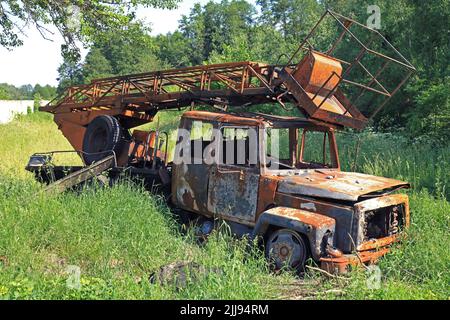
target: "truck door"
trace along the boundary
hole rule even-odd
[[[247,127],[225,126],[220,128],[220,132],[218,148],[219,156],[219,162],[211,167],[208,189],[208,201],[207,206],[209,211],[215,216],[227,220],[248,224],[254,223],[257,209],[257,200],[259,180],[259,159],[258,152],[259,148],[258,137],[258,129],[254,127]]]
[[[209,172],[211,168],[211,164],[206,164],[203,158],[203,153],[205,149],[212,141],[212,134],[213,124],[206,121],[194,120],[187,118],[182,118],[178,132],[177,142],[176,144],[173,164],[172,185],[172,192],[173,202],[178,206],[184,209],[208,215],[209,213],[207,207]]]

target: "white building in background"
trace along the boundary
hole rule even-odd
[[[29,110],[33,111],[34,100],[0,100],[0,124],[8,123],[13,119],[15,114],[27,114],[28,109]],[[41,101],[41,106],[46,105],[49,101]]]

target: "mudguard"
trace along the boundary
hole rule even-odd
[[[329,217],[324,215],[299,209],[284,207],[276,207],[265,211],[261,214],[253,231],[253,237],[260,236],[264,236],[268,230],[270,226],[292,229],[305,236],[308,238],[312,256],[315,260],[319,260],[320,257],[326,255],[326,249],[327,245],[333,246],[333,241],[335,229],[335,219]]]

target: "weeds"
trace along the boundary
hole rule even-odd
[[[450,152],[448,146],[437,146],[425,143],[412,143],[399,136],[366,132],[361,135],[361,145],[356,164],[357,171],[405,180],[412,183],[413,189],[409,191],[412,214],[412,223],[407,239],[381,260],[382,282],[380,289],[371,290],[366,286],[367,274],[364,270],[356,270],[344,279],[332,279],[310,269],[302,279],[295,279],[293,275],[286,273],[275,275],[269,271],[263,255],[257,247],[252,247],[249,254],[246,241],[233,239],[226,231],[214,232],[202,247],[194,241],[190,232],[183,234],[167,207],[136,184],[125,182],[112,188],[90,188],[81,193],[66,193],[59,195],[49,195],[39,192],[42,188],[24,168],[31,153],[59,149],[71,149],[48,115],[39,113],[21,117],[9,124],[0,126],[2,140],[0,147],[0,299],[263,299],[267,298],[382,299],[449,299],[449,258],[450,211],[449,196]],[[211,270],[220,270],[188,282],[181,290],[172,286],[150,283],[149,276],[159,268],[175,261],[193,261]],[[350,170],[354,157],[354,138],[339,134],[341,161],[344,170]],[[81,271],[79,290],[67,288],[68,266],[78,266]],[[171,114],[161,116],[160,126],[173,134],[176,122]]]

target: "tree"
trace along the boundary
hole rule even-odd
[[[47,84],[44,88],[44,92],[43,99],[48,100],[50,100],[54,98],[56,94],[56,87],[48,85]]]
[[[60,69],[60,88],[64,87],[68,85],[88,83],[94,79],[136,73],[148,72],[167,67],[166,63],[159,60],[156,54],[157,51],[156,40],[149,35],[149,30],[144,26],[139,21],[114,32],[106,33],[102,39],[98,39],[92,44],[88,53],[83,63],[78,64],[66,59]]]
[[[418,136],[424,135],[435,140],[440,140],[447,143],[450,139],[450,86],[448,85],[450,82],[450,77],[448,77],[442,82],[429,84],[425,82],[421,83],[422,88],[418,92],[415,98],[414,104],[406,114],[408,131],[413,135]]]
[[[189,16],[183,15],[179,23],[179,28],[183,35],[187,40],[187,44],[186,50],[189,50],[191,64],[196,65],[200,64],[206,60],[207,52],[205,52],[205,36],[204,38],[205,31],[204,18],[202,14],[202,9],[201,5],[197,3],[191,10]]]
[[[179,30],[164,35],[158,35],[155,39],[156,54],[159,60],[173,67],[182,67],[189,66],[191,63],[190,53],[188,50],[189,42]]]
[[[0,100],[10,100],[11,98],[11,97],[5,88],[0,85]]]
[[[26,99],[26,97],[23,97],[23,92],[18,88],[12,85],[5,83],[1,83],[0,86],[0,97],[2,97],[2,99],[9,100],[13,100]]]
[[[0,45],[9,48],[20,46],[23,42],[22,30],[27,26],[34,26],[46,40],[51,37],[52,33],[45,25],[54,25],[65,41],[63,48],[63,55],[70,55],[74,58],[79,58],[77,42],[90,43],[94,40],[102,37],[106,31],[119,28],[130,23],[134,19],[136,10],[138,6],[174,9],[180,0],[133,0],[129,1],[121,0],[114,1],[106,0],[92,0],[88,1],[82,0],[5,0],[0,2]]]
[[[317,21],[324,10],[319,1],[315,0],[257,0],[257,4],[261,6],[261,20],[275,27],[279,28],[286,40],[291,41],[298,42],[302,40]]]
[[[96,47],[92,47],[86,56],[84,64],[82,70],[82,74],[85,82],[90,82],[92,79],[113,76],[113,70],[109,61],[103,54],[100,48]]]
[[[28,85],[23,85],[19,87],[19,95],[18,99],[32,99],[33,97],[33,91],[34,89],[32,85],[30,84],[26,84]]]
[[[61,93],[68,87],[79,84],[82,84],[83,82],[82,65],[79,63],[71,59],[65,59],[58,69],[59,78],[58,79],[59,83],[58,84],[57,93]]]
[[[180,22],[179,28],[184,36],[187,40],[191,64],[197,65],[209,60],[211,54],[220,55],[225,47],[230,45],[239,37],[247,39],[250,35],[254,22],[255,8],[250,4],[243,0],[223,0],[219,3],[211,1],[202,7],[199,3],[195,5],[188,16],[183,16]]]
[[[39,97],[45,100],[49,100],[51,99],[55,96],[56,92],[56,88],[53,87],[49,85],[41,86],[40,84],[36,84],[33,90],[32,95],[34,97],[36,97],[36,95],[39,95]]]
[[[110,63],[113,75],[121,75],[151,71],[159,68],[160,64],[157,59],[154,53],[156,49],[154,44],[154,40],[150,37],[148,28],[139,21],[113,32],[112,31],[105,34],[105,37],[95,42],[94,47],[99,48],[104,56]]]

